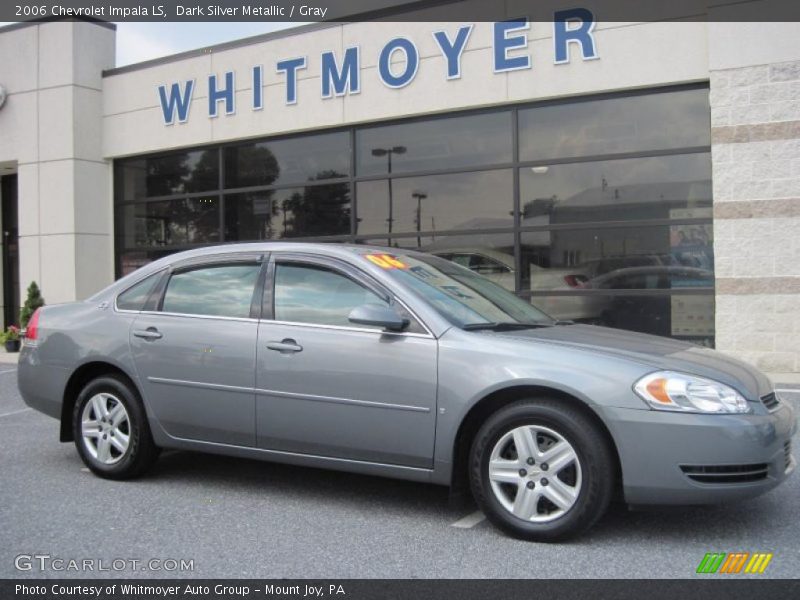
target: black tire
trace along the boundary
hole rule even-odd
[[[82,460],[93,473],[103,478],[122,480],[138,477],[151,467],[159,455],[160,449],[154,444],[143,405],[136,389],[123,378],[112,375],[105,375],[92,380],[82,389],[75,403],[72,421],[73,432],[76,448]],[[105,464],[92,455],[83,438],[81,427],[83,411],[86,406],[98,394],[108,394],[124,406],[128,419],[125,429],[129,438],[127,449],[115,457],[114,464]]]
[[[580,411],[562,401],[550,398],[520,400],[492,414],[479,430],[472,444],[469,463],[471,488],[475,500],[490,522],[511,536],[529,541],[546,542],[562,541],[585,532],[605,513],[613,493],[616,469],[613,454],[605,438],[597,429],[596,425]],[[523,425],[545,427],[557,433],[572,446],[580,464],[581,486],[573,505],[560,516],[551,521],[539,522],[525,520],[515,515],[501,503],[493,489],[489,477],[489,462],[494,447],[509,432]],[[544,509],[536,508],[545,512],[548,506],[545,502]]]

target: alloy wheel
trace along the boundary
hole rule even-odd
[[[524,425],[506,432],[495,444],[489,459],[488,472],[492,490],[497,501],[510,513],[523,520],[536,523],[548,522],[559,518],[571,509],[578,500],[582,484],[581,463],[573,446],[559,433],[547,427],[535,425]]]
[[[82,411],[81,426],[81,431],[84,447],[93,458],[104,465],[112,465],[118,462],[127,452],[130,442],[131,427],[129,415],[123,403],[115,396],[109,393],[98,393],[91,397]]]

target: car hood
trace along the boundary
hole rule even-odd
[[[596,326],[576,324],[507,332],[495,332],[491,334],[521,341],[558,344],[621,357],[650,366],[655,370],[671,370],[698,375],[724,383],[736,389],[750,400],[755,400],[772,391],[773,385],[765,375],[748,364],[716,351],[684,341]]]

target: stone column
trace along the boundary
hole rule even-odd
[[[710,69],[716,275],[716,337],[718,349],[743,359],[768,372],[785,373],[800,371],[800,43],[800,23],[763,23],[729,22],[709,24],[709,61]]]
[[[20,284],[23,292],[32,279],[38,281],[48,304],[85,298],[113,280],[113,244],[111,166],[102,156],[102,71],[115,65],[115,32],[112,25],[83,22],[58,21],[11,28],[0,34],[0,81],[8,88],[8,104],[0,114],[0,129],[4,136],[0,160],[15,160],[19,179]]]

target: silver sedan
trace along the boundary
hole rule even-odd
[[[428,482],[470,492],[490,520],[507,533],[528,540],[555,541],[584,532],[603,514],[614,494],[630,504],[699,504],[753,497],[779,485],[795,467],[790,441],[797,427],[792,408],[777,396],[769,379],[751,366],[713,351],[680,341],[558,321],[476,273],[433,255],[364,246],[260,243],[198,249],[155,261],[84,301],[40,308],[30,321],[19,363],[19,388],[27,404],[59,420],[61,442],[73,441],[86,466],[102,478],[121,479],[143,475],[164,447],[224,454]]]

